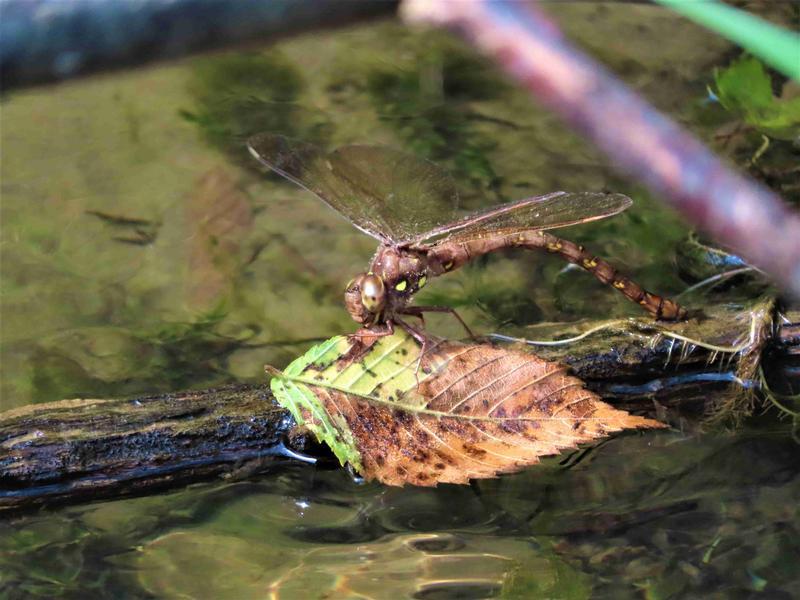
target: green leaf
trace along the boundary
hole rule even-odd
[[[715,74],[716,86],[715,92],[723,106],[751,126],[774,138],[792,140],[800,136],[800,97],[779,99],[773,95],[771,79],[760,61],[752,57],[743,57]]]
[[[312,348],[302,356],[291,363],[280,376],[273,377],[270,384],[272,391],[279,403],[290,411],[298,424],[305,426],[316,436],[319,441],[327,444],[337,457],[342,465],[349,463],[358,470],[362,469],[361,457],[351,437],[347,435],[347,427],[337,427],[333,419],[324,409],[317,398],[308,386],[302,382],[301,376],[306,369],[311,368],[324,371],[326,365],[333,365],[347,350],[350,344],[346,336],[336,336]],[[341,384],[342,379],[352,380],[352,373],[340,373],[332,372],[327,379],[320,378],[318,383],[323,382],[333,385]]]
[[[328,444],[342,465],[349,463],[359,471],[363,470],[361,455],[347,423],[340,414],[330,414],[319,399],[315,390],[321,387],[342,392],[376,403],[390,403],[411,391],[428,376],[415,368],[421,350],[416,341],[405,333],[397,332],[393,335],[375,338],[371,345],[365,345],[348,336],[336,336],[314,347],[287,367],[281,376],[272,377],[271,388],[280,404],[289,410],[300,425],[304,425],[315,434],[318,440]],[[409,396],[404,398],[405,405],[414,404]]]
[[[469,479],[491,477],[538,462],[539,457],[561,451],[626,428],[664,426],[657,422],[612,408],[583,387],[582,382],[566,373],[566,367],[523,352],[502,349],[488,344],[465,344],[428,337],[423,354],[417,341],[399,329],[391,335],[377,336],[369,334],[332,338],[310,350],[281,373],[273,370],[272,390],[280,404],[290,410],[297,421],[329,445],[342,464],[349,462],[368,479],[375,478],[389,485],[413,484],[431,486],[440,482],[466,483]]]

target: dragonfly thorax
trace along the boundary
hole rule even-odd
[[[592,273],[602,283],[611,285],[659,319],[684,319],[687,312],[676,303],[648,292],[620,274],[610,265],[577,245],[548,234],[546,230],[598,220],[621,212],[631,205],[631,199],[621,194],[556,192],[490,207],[465,215],[460,204],[457,187],[451,177],[430,162],[392,149],[358,145],[346,146],[330,152],[306,143],[269,133],[254,135],[248,142],[248,149],[262,164],[314,194],[364,232],[382,242],[368,271],[352,280],[345,292],[345,303],[353,319],[365,327],[387,324],[389,333],[395,322],[407,327],[400,318],[404,315],[420,317],[424,311],[451,312],[443,307],[409,307],[412,298],[429,279],[460,268],[474,258],[502,249],[524,247],[554,253]]]

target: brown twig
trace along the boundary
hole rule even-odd
[[[475,46],[492,57],[503,70],[527,88],[538,100],[560,115],[610,156],[623,171],[645,182],[655,193],[681,212],[683,216],[754,265],[761,268],[786,290],[800,298],[800,216],[790,210],[777,195],[749,178],[734,172],[688,132],[649,105],[602,67],[569,44],[555,25],[530,2],[498,2],[490,0],[474,0],[467,2],[430,2],[426,0],[406,0],[400,10],[409,20],[448,27],[460,33]]]

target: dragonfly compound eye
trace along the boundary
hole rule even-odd
[[[376,275],[369,273],[361,280],[361,301],[365,308],[372,313],[377,313],[381,311],[385,304],[385,287],[382,279]]]
[[[361,273],[351,280],[346,286],[344,296],[344,303],[350,315],[357,323],[366,325],[366,324],[374,321],[375,315],[365,307],[362,297],[362,291],[365,279],[368,277],[368,273]]]

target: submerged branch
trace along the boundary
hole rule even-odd
[[[308,460],[304,436],[291,437],[295,423],[287,411],[276,404],[266,382],[132,399],[82,399],[27,406],[0,414],[0,513],[62,502],[76,502],[145,493],[238,472],[253,473],[285,461]],[[722,408],[708,403],[710,398],[743,398],[752,405],[752,391],[761,385],[759,357],[766,348],[791,358],[800,345],[796,327],[800,313],[775,320],[771,300],[747,308],[721,307],[705,318],[667,326],[644,319],[573,324],[552,324],[523,331],[524,337],[560,341],[556,346],[526,346],[543,358],[569,363],[576,375],[607,400],[630,410],[654,412],[654,404],[705,414]],[[567,340],[588,332],[576,342]]]

